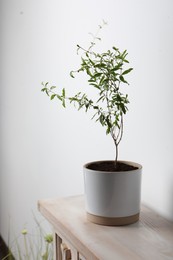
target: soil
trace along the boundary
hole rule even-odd
[[[130,171],[138,169],[137,167],[130,165],[127,164],[122,162],[117,162],[117,164],[115,164],[115,161],[99,161],[97,162],[93,162],[92,164],[88,164],[87,167],[88,169],[102,171],[112,172],[116,171],[119,172],[126,171]]]

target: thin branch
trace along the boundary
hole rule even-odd
[[[123,134],[123,113],[121,116],[121,121],[119,134],[117,138],[118,141],[117,142],[118,146],[122,138]],[[119,141],[118,139],[119,137]]]
[[[88,50],[89,52],[91,48],[92,50],[92,48],[95,44],[96,40],[98,39],[98,35],[100,31],[103,27],[104,26],[107,24],[104,20],[102,22],[104,23],[101,25],[99,25],[99,27],[96,33],[94,34],[96,35],[91,34],[93,38],[93,41],[92,41],[90,46],[89,46]]]

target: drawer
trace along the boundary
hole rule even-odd
[[[62,242],[60,246],[61,250],[61,252],[62,260],[71,260],[72,258],[72,252],[70,248],[63,242]]]

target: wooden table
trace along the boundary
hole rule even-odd
[[[147,207],[142,205],[140,221],[134,224],[127,226],[112,227],[108,226],[102,226],[88,222],[86,218],[84,200],[84,196],[77,196],[73,197],[69,197],[56,199],[40,200],[38,203],[38,207],[43,216],[52,224],[55,234],[55,260],[62,260],[68,259],[79,260],[136,260],[144,259],[149,260],[166,260],[168,259],[173,260],[173,223],[160,216]]]

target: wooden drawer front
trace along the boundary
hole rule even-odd
[[[70,247],[69,249],[65,243],[61,243],[61,252],[62,260],[71,260],[72,258],[71,252]]]
[[[78,260],[78,253],[76,249],[70,242],[63,238],[57,235],[59,234],[55,233],[55,259],[58,260]]]
[[[55,234],[55,259],[58,260],[88,260],[87,258],[83,256],[80,252],[79,253],[76,247],[71,244],[68,240],[65,239],[60,237],[56,232]]]
[[[76,250],[78,249],[76,248],[69,243],[69,241],[63,242],[65,241],[61,240],[62,241],[60,246],[61,248],[61,256],[62,260],[88,260]]]

